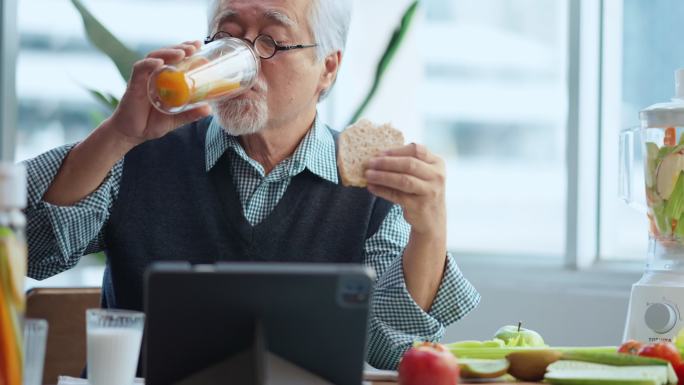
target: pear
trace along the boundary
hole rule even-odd
[[[549,365],[561,359],[562,353],[554,350],[546,349],[540,349],[538,350],[533,350],[521,351],[508,354],[506,357],[510,365],[508,371],[512,376],[519,380],[526,381],[541,381],[545,375]]]
[[[677,180],[681,172],[684,171],[684,155],[677,152],[669,154],[665,157],[657,168],[656,175],[656,191],[661,198],[666,200],[669,199],[673,191]]]

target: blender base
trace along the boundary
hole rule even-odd
[[[623,341],[632,339],[647,343],[661,341],[672,341],[684,325],[681,309],[684,309],[684,283],[681,275],[670,272],[646,272],[639,282],[635,283],[632,287]]]

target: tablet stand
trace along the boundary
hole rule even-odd
[[[173,385],[212,385],[228,383],[246,385],[333,385],[333,384],[310,372],[268,351],[266,337],[262,322],[256,321],[254,341],[251,347],[246,350],[198,372]]]

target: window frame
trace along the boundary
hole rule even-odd
[[[611,70],[602,71],[600,81],[602,90],[600,102],[601,110],[601,140],[604,144],[601,148],[602,161],[599,167],[602,173],[606,173],[607,163],[613,161],[616,165],[619,158],[618,137],[607,127],[621,127],[623,123],[620,116],[623,90],[622,85],[623,37],[623,16],[624,0],[601,0],[603,4],[602,47],[601,67]],[[616,178],[615,183],[602,185],[599,207],[604,208],[618,199],[618,181]],[[617,259],[613,264],[636,264],[640,262]],[[600,248],[597,254],[597,258],[600,262],[603,256]],[[599,223],[599,240],[604,224]],[[645,238],[648,230],[645,226],[643,234]]]
[[[16,90],[16,66],[19,44],[17,24],[18,9],[17,0],[0,0],[0,98],[0,158],[4,161],[13,161],[16,138],[16,133],[18,109]]]
[[[604,127],[620,127],[619,111],[622,91],[621,76],[622,70],[623,0],[569,0],[568,25],[568,64],[567,68],[568,90],[567,138],[566,149],[567,164],[566,239],[564,266],[565,270],[610,272],[634,277],[643,270],[643,261],[604,259],[601,251],[602,219],[605,201],[618,199],[617,180],[612,184],[602,180],[606,162],[618,162],[617,137]]]
[[[600,196],[602,191],[600,177],[601,143],[601,111],[602,79],[603,1],[579,0],[569,0],[568,25],[568,64],[567,68],[568,90],[567,137],[566,149],[567,165],[567,198],[565,268],[579,270],[591,267],[597,262],[599,255]]]

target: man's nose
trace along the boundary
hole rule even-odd
[[[254,43],[259,34],[258,31],[246,31],[248,32],[244,34],[242,38],[249,41],[250,42]]]

